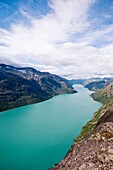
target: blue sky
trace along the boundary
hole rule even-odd
[[[3,27],[4,27],[4,23],[7,28],[15,21],[15,22],[18,20],[23,20],[25,23],[25,19],[20,12],[21,7],[22,8],[26,11],[31,15],[34,17],[38,18],[42,16],[43,15],[45,15],[52,10],[50,8],[48,5],[49,1],[47,0],[15,0],[11,1],[7,0],[0,0],[0,19],[1,21],[0,26]],[[89,11],[89,19],[91,20],[97,18],[98,18],[98,22],[96,22],[93,26],[94,29],[96,29],[103,26],[104,25],[109,25],[113,23],[113,1],[111,0],[97,0],[96,3],[93,4]],[[9,18],[8,22],[3,21],[6,20]]]
[[[73,0],[15,0],[11,1],[7,0],[0,0],[0,62],[3,62],[9,64],[25,66],[31,66],[42,71],[46,71],[70,78],[82,77],[87,76],[93,76],[97,74],[101,74],[108,75],[113,73],[112,68],[113,58],[112,53],[113,55],[113,0]]]
[[[41,17],[41,15],[46,15],[49,9],[48,8],[48,1],[46,0],[15,0],[11,1],[7,0],[1,0],[0,3],[0,19],[1,21],[0,26],[4,28],[5,26],[5,28],[9,28],[9,27],[13,22],[20,21],[26,22],[26,18],[22,16],[22,14],[20,12],[21,8],[28,12],[28,13],[34,17]]]
[[[104,26],[109,25],[113,23],[113,1],[111,0],[98,0],[95,4],[95,6],[94,4],[90,10],[90,20],[92,19],[96,19],[97,17],[98,21],[94,24],[94,27],[92,28],[97,29]]]

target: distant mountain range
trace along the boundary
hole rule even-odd
[[[69,80],[70,85],[77,84],[82,84],[82,85],[90,90],[95,91],[100,89],[106,86],[112,82],[113,82],[113,77],[109,77],[108,79],[108,77],[100,78],[99,77],[97,78],[83,79],[77,79],[73,80],[75,79]]]
[[[87,83],[89,84],[83,85],[90,90],[96,91],[97,90],[102,88],[106,86],[109,82],[104,80],[99,80],[101,81],[94,81]]]
[[[10,65],[0,64],[0,111],[3,111],[9,109],[14,108],[25,105],[29,104],[34,103],[40,102],[48,99],[54,96],[59,94],[72,93],[76,93],[77,91],[73,89],[73,87],[69,84],[68,80],[65,79],[56,75],[48,73],[49,72],[41,72],[36,70],[36,69],[29,67],[22,68],[16,67]]]
[[[110,78],[103,78],[91,79],[87,80],[84,82],[84,86],[90,90],[91,90],[95,91],[103,88],[112,82],[113,82],[113,78],[112,77]]]

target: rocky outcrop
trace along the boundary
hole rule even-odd
[[[105,112],[106,113],[102,115],[96,125],[96,127],[102,123],[109,122],[113,122],[113,107],[111,107]]]
[[[11,65],[0,64],[0,111],[1,111],[29,104],[34,103],[40,102],[48,99],[54,96],[59,94],[70,93],[74,93],[76,92],[68,82],[67,80],[63,78],[53,74],[51,74],[47,72],[41,72],[29,67],[22,68],[10,66]]]
[[[109,119],[109,116],[112,117],[113,117],[113,105],[110,109],[110,115],[107,111],[105,115],[103,116],[107,118],[105,119],[108,120],[104,122],[104,118],[103,121],[99,122],[92,132],[88,135],[85,136],[78,142],[75,141],[74,146],[73,144],[67,155],[59,164],[57,164],[52,168],[49,169],[52,170],[113,170],[113,120],[112,122],[113,119]]]

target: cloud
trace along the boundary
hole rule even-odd
[[[27,25],[23,22],[13,23],[9,31],[4,29],[0,29],[0,61],[5,63],[23,66],[31,66],[36,68],[42,71],[49,71],[49,72],[72,78],[76,77],[77,75],[81,76],[100,73],[104,74],[111,72],[111,62],[107,66],[105,62],[109,60],[113,63],[112,55],[113,51],[113,47],[111,35],[113,30],[113,26],[105,27],[94,31],[92,28],[92,22],[88,19],[89,13],[89,8],[97,1],[91,0],[57,0],[50,0],[49,3],[49,8],[51,9],[47,14],[38,19],[31,16],[27,13],[24,7],[20,9],[20,13],[29,20],[29,24]],[[110,39],[110,44],[103,47],[94,47],[90,45],[103,37],[103,36]],[[75,40],[73,42],[71,37],[75,37]]]
[[[113,41],[113,36],[112,38],[113,30],[113,24],[109,24],[111,25],[103,25],[99,27],[103,27],[102,28],[94,30],[95,29],[91,29],[81,37],[78,39],[78,42],[81,42],[87,45],[90,44],[92,44],[96,42],[97,46],[99,45],[98,42],[99,41],[101,41],[104,45],[104,41],[109,42]]]

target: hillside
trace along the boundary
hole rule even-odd
[[[100,90],[99,90],[93,94],[93,98],[95,95],[95,100],[97,100],[105,104],[96,112],[91,120],[83,127],[81,132],[79,136],[75,139],[74,143],[71,147],[66,156],[59,164],[54,164],[56,165],[52,168],[49,169],[52,170],[95,170],[99,169],[108,170],[112,170],[113,168],[113,87],[113,83],[112,83]]]
[[[107,103],[111,102],[112,100],[113,102],[113,83],[110,83],[110,84],[104,87],[104,88],[97,91],[90,96],[92,96],[94,100],[98,101],[104,104]]]
[[[41,72],[29,67],[22,68],[10,66],[11,65],[0,64],[0,111],[1,111],[29,104],[34,103],[40,102],[48,99],[54,96],[59,94],[70,93],[74,93],[76,92],[68,82],[67,80],[56,75],[51,74],[47,72]]]
[[[110,78],[105,77],[103,78],[96,78],[86,79],[88,80],[84,81],[83,86],[84,84],[84,87],[88,88],[90,90],[95,91],[103,88],[109,84],[113,82],[113,77],[108,77]]]
[[[94,81],[87,84],[84,86],[90,90],[96,91],[97,90],[102,88],[106,86],[108,82],[107,82],[103,80],[101,81]]]

